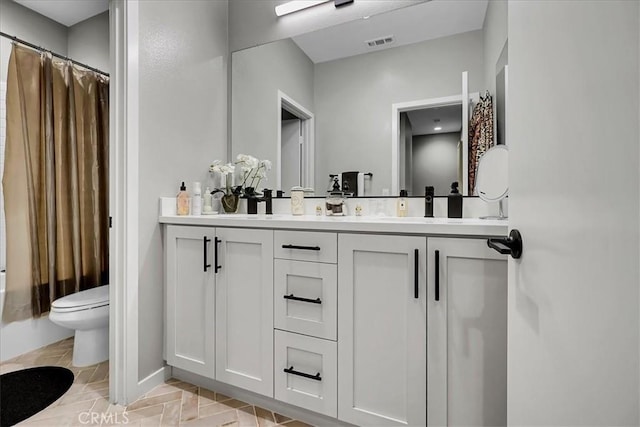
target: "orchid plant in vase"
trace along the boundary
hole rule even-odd
[[[216,188],[212,193],[223,193],[221,201],[223,207],[227,213],[236,212],[238,205],[238,200],[241,195],[248,197],[256,197],[260,194],[256,191],[262,179],[266,179],[268,171],[272,169],[270,160],[259,160],[251,155],[239,154],[234,163],[223,164],[220,160],[216,160],[211,164],[209,169],[211,174],[220,174],[221,178],[220,188]],[[234,185],[234,176],[239,172],[239,185]]]
[[[215,188],[212,192],[212,194],[219,193],[223,193],[221,200],[222,206],[226,213],[235,213],[238,207],[239,197],[242,192],[242,186],[233,186],[233,175],[235,171],[235,166],[231,163],[224,164],[219,160],[215,160],[210,166],[209,171],[213,174],[220,174],[221,180],[220,187],[223,187],[223,180],[224,182],[224,188]]]
[[[267,172],[271,170],[272,163],[268,160],[260,160],[250,155],[242,154],[238,154],[235,164],[240,168],[242,175],[242,186],[245,196],[250,197],[257,196],[258,194],[257,190],[262,179],[267,177]]]

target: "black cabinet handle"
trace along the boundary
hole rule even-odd
[[[288,244],[282,246],[283,249],[291,249],[306,250],[319,251],[322,249],[318,246],[303,246]]]
[[[523,246],[521,234],[517,229],[512,229],[508,237],[504,238],[491,238],[487,240],[487,246],[497,251],[502,254],[510,255],[515,259],[521,258],[522,252],[522,246]]]
[[[222,240],[216,237],[214,238],[215,242],[214,259],[215,269],[215,273],[216,273],[223,267],[219,265],[218,264],[218,248],[219,242],[220,244]]]
[[[204,235],[203,243],[204,249],[203,253],[204,253],[203,267],[203,271],[206,272],[209,267],[210,269],[211,265],[212,264],[207,264],[208,256],[208,243],[212,241],[205,236]]]
[[[322,379],[319,372],[314,375],[309,374],[301,372],[294,370],[294,369],[293,365],[289,368],[285,368],[284,371],[286,373],[295,375],[307,378],[318,381],[321,381]]]
[[[435,250],[435,301],[439,301],[440,297],[440,276],[439,272],[440,264],[439,259],[440,257],[439,250]]]
[[[320,298],[312,299],[300,297],[297,297],[292,294],[288,295],[284,295],[283,298],[285,299],[303,302],[311,303],[316,304],[320,304],[322,303]]]
[[[415,248],[414,253],[414,298],[417,299],[419,298],[419,250]]]

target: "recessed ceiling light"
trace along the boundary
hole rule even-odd
[[[442,130],[442,127],[439,126],[434,128],[435,131],[439,131]]]
[[[370,16],[363,16],[363,19],[366,20],[370,18]]]

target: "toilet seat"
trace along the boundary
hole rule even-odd
[[[61,313],[81,311],[99,308],[109,305],[109,285],[106,285],[82,291],[54,300],[51,306],[51,311]]]

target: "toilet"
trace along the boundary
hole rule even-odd
[[[107,360],[109,355],[109,285],[105,285],[72,294],[58,299],[53,302],[50,310],[49,319],[56,324],[75,331],[72,365],[78,367],[89,366]]]

